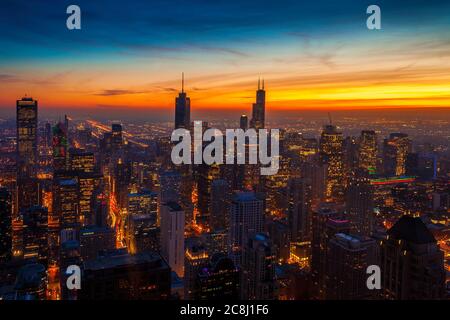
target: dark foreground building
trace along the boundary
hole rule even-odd
[[[92,300],[154,300],[167,299],[170,295],[171,270],[165,261],[156,253],[149,252],[130,255],[121,251],[116,251],[107,254],[96,259],[84,263],[84,273],[82,277],[81,295],[81,299]]]
[[[434,237],[420,218],[415,218],[408,216],[403,216],[397,222],[388,232],[388,239],[382,242],[381,247],[381,254],[382,262],[381,266],[384,295],[386,299],[403,300],[423,300],[443,299],[445,294],[445,280],[444,259],[443,252],[440,250]]]

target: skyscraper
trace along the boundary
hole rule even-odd
[[[184,293],[184,298],[187,300],[192,300],[198,298],[198,292],[199,288],[197,279],[200,269],[206,267],[209,261],[209,255],[206,248],[200,243],[194,239],[192,241],[188,242],[185,254]]]
[[[355,174],[350,180],[346,193],[346,210],[351,226],[351,233],[357,235],[370,236],[373,228],[373,188],[365,172]]]
[[[39,184],[36,179],[36,167],[38,158],[37,147],[38,106],[38,102],[29,97],[25,97],[17,101],[16,110],[16,122],[17,128],[16,135],[17,143],[16,147],[17,193],[17,204],[15,212],[16,213],[25,208],[31,207],[39,204]]]
[[[363,169],[371,173],[375,173],[377,168],[377,153],[378,151],[377,136],[374,130],[363,130],[360,135],[358,149],[358,166]]]
[[[162,204],[161,213],[161,254],[168,263],[172,270],[176,272],[179,277],[183,277],[184,273],[184,239],[185,217],[185,213],[179,204],[175,202],[167,202]]]
[[[327,253],[326,286],[326,298],[333,300],[353,300],[368,299],[373,296],[373,291],[370,291],[366,285],[367,275],[366,271],[368,266],[373,265],[378,265],[376,258],[376,245],[375,240],[365,237],[359,237],[342,233],[338,233],[328,242]]]
[[[66,128],[66,125],[59,121],[53,128],[52,142],[53,152],[53,167],[54,171],[68,170],[69,163],[68,144],[68,140]]]
[[[123,143],[123,138],[122,125],[118,123],[114,123],[111,125],[112,133],[111,140],[111,144],[113,148],[113,150],[118,150],[116,149],[122,147]]]
[[[256,101],[253,105],[252,110],[252,117],[250,125],[250,127],[256,129],[256,130],[261,129],[265,127],[265,97],[264,82],[264,78],[262,81],[262,88],[260,80],[258,80],[258,89],[256,92]]]
[[[263,231],[264,221],[264,201],[258,197],[256,193],[252,192],[237,192],[235,195],[231,203],[230,214],[229,245],[229,251],[233,258],[235,264],[240,265],[241,252],[243,247],[247,242],[248,239],[255,234]]]
[[[240,120],[240,129],[244,130],[245,132],[248,128],[248,119],[247,115],[241,115]]]
[[[311,209],[312,199],[312,186],[310,180],[305,178],[300,178],[294,177],[289,180],[287,193],[288,199],[287,198],[288,211],[289,231],[291,242],[301,242],[310,240],[311,233],[312,215]]]
[[[445,294],[445,279],[444,258],[443,253],[437,244],[436,240],[430,231],[420,218],[415,218],[408,216],[402,216],[388,232],[388,239],[382,241],[381,248],[381,256],[382,286],[385,298],[397,300],[416,300],[443,299]]]
[[[12,252],[12,203],[11,194],[6,187],[0,187],[0,263],[2,263],[10,260]]]
[[[181,196],[181,187],[182,177],[178,172],[174,171],[167,171],[161,173],[159,177],[160,185],[159,200],[160,204],[171,201],[179,201]]]
[[[270,239],[265,233],[257,233],[248,239],[243,250],[242,259],[241,290],[241,298],[247,300],[271,300],[275,299],[276,295],[275,266],[276,260],[274,252],[274,248]]]
[[[337,127],[330,124],[325,126],[322,132],[320,142],[320,152],[323,159],[327,165],[327,173],[325,193],[325,197],[327,200],[338,201],[343,199],[345,185],[344,183],[343,142],[343,136],[341,132],[337,131]]]
[[[197,289],[195,299],[198,300],[208,300],[206,301],[214,300],[218,301],[229,300],[234,300],[239,298],[239,271],[235,266],[233,262],[229,257],[222,253],[216,253],[211,258],[208,264],[204,267],[199,269],[196,275],[196,285]]]
[[[69,169],[78,172],[89,173],[93,173],[95,170],[95,158],[93,152],[87,152],[82,149],[74,149],[74,148],[69,151]]]
[[[158,214],[158,193],[145,191],[140,193],[130,194],[128,200],[128,245],[131,253],[137,252],[141,252],[146,250],[159,251],[159,229],[157,224]]]
[[[17,106],[16,110],[17,120],[17,169],[18,177],[22,178],[27,177],[34,177],[36,173],[37,153],[37,136],[38,114],[38,102],[29,97],[25,97],[20,100],[17,100]]]
[[[61,232],[61,243],[67,240],[75,240],[77,231],[80,227],[79,200],[79,184],[77,178],[59,178],[61,179],[56,179],[54,187],[53,208],[53,213],[58,220]]]
[[[190,114],[190,99],[184,91],[184,73],[182,73],[182,86],[181,91],[178,96],[175,100],[175,129],[182,128],[189,130],[191,125]]]
[[[210,198],[211,196],[210,205],[210,220],[209,225],[212,231],[226,230],[229,226],[229,213],[228,215],[230,200],[230,192],[229,187],[227,181],[221,179],[217,179],[212,181],[211,185]]]
[[[22,211],[23,219],[23,237],[24,259],[37,261],[46,265],[48,254],[48,212],[47,208],[36,206],[35,207],[31,207]]]
[[[401,133],[391,133],[388,139],[384,139],[383,150],[383,160],[384,174],[388,176],[401,176],[405,174],[406,170],[406,162],[408,154],[411,152],[411,142],[407,134]]]
[[[327,256],[327,250],[329,241],[338,233],[348,233],[350,229],[349,221],[341,219],[343,215],[340,207],[330,203],[317,208],[318,210],[313,211],[313,221],[311,249],[312,253],[311,266],[312,277],[315,289],[316,289],[315,296],[320,299],[324,299],[326,295],[326,284]]]
[[[198,190],[198,213],[196,217],[196,222],[206,228],[210,228],[210,223],[212,220],[211,216],[212,182],[220,178],[220,166],[217,164],[208,165],[204,163],[197,166]]]

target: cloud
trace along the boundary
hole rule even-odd
[[[102,92],[96,93],[93,95],[100,96],[116,96],[125,95],[142,94],[149,93],[145,91],[140,91],[121,89],[109,89],[107,90],[103,90]]]
[[[7,82],[5,83],[12,82],[16,82],[20,80],[14,75],[8,74],[0,74],[0,83],[2,83]]]

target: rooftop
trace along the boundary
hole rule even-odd
[[[433,235],[420,218],[415,218],[410,216],[404,215],[396,222],[392,228],[388,230],[388,235],[393,237],[396,239],[400,239],[417,244],[437,243]]]

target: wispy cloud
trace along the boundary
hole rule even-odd
[[[108,89],[106,90],[101,91],[103,92],[96,93],[93,95],[102,96],[116,96],[127,95],[144,94],[149,92],[144,91],[140,91],[121,89]]]

